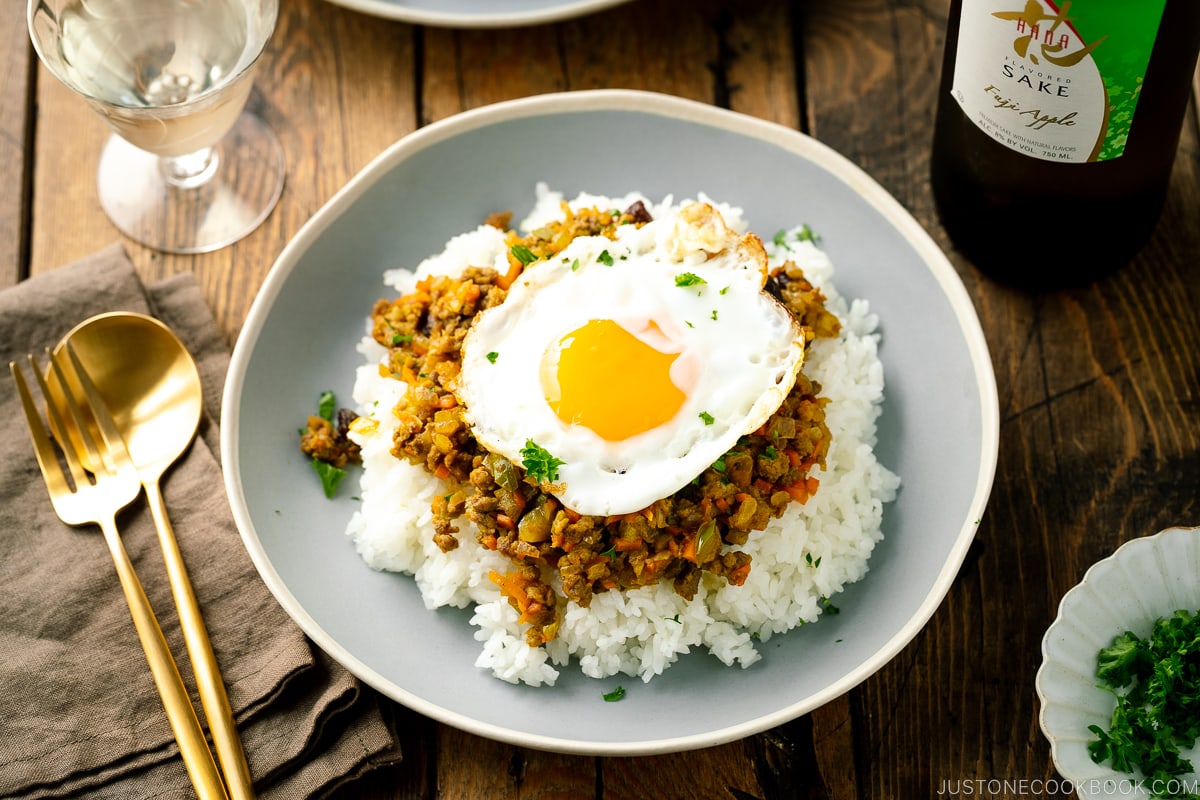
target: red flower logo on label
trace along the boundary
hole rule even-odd
[[[1086,46],[1070,29],[1068,13],[1071,5],[1069,1],[1062,4],[1061,9],[1056,10],[1050,5],[1051,14],[1047,12],[1039,0],[1027,0],[1023,11],[994,12],[993,17],[1014,22],[1018,35],[1013,44],[1014,51],[1023,58],[1027,58],[1034,64],[1040,63],[1039,57],[1052,64],[1062,67],[1070,67],[1076,65],[1103,42],[1106,36]],[[1071,50],[1073,41],[1079,44],[1078,49]],[[1068,23],[1063,30],[1059,30],[1064,23]]]

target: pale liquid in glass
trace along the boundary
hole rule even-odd
[[[179,156],[211,146],[229,129],[240,114],[251,86],[249,65],[257,55],[261,37],[241,0],[80,0],[63,7],[60,16],[61,35],[57,45],[57,69],[65,82],[92,100],[92,105],[118,134],[137,147],[160,156]]]

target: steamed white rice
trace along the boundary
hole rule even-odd
[[[702,647],[726,665],[750,666],[762,657],[757,646],[774,635],[817,620],[831,597],[866,574],[872,549],[881,538],[881,509],[897,492],[900,479],[878,462],[873,452],[883,392],[883,370],[877,354],[878,321],[865,300],[841,298],[832,283],[832,263],[812,242],[797,240],[798,227],[782,246],[764,238],[772,266],[792,259],[827,296],[826,307],[842,321],[840,337],[815,341],[806,356],[804,372],[820,384],[832,439],[824,470],[814,471],[821,487],[804,505],[796,503],[740,548],[753,557],[750,573],[743,586],[732,586],[706,572],[692,601],[677,595],[669,582],[633,590],[595,593],[589,608],[563,602],[558,636],[540,649],[527,646],[517,614],[488,576],[489,571],[508,572],[512,564],[500,554],[475,545],[473,525],[464,517],[456,521],[462,546],[444,553],[433,543],[431,502],[446,489],[432,473],[389,454],[396,418],[391,412],[404,393],[405,383],[379,375],[386,350],[366,335],[358,348],[365,362],[357,371],[354,398],[358,413],[379,423],[371,434],[350,434],[362,447],[361,507],[346,529],[361,556],[372,568],[413,574],[428,608],[473,606],[472,624],[481,649],[475,665],[506,681],[534,685],[552,684],[573,659],[584,674],[598,679],[622,673],[649,681],[694,647]],[[386,271],[384,283],[400,292],[408,291],[419,277],[430,273],[459,274],[466,266],[503,263],[507,250],[500,230],[482,226],[449,240],[444,251],[425,260],[414,270]],[[573,207],[625,208],[639,199],[656,219],[677,206],[670,196],[658,204],[636,192],[622,198],[581,195],[570,203]],[[560,216],[561,195],[539,184],[535,209],[519,227],[526,232]],[[740,210],[700,197],[719,209],[730,227],[740,232],[748,228]]]

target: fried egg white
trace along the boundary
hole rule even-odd
[[[561,462],[552,492],[569,508],[581,514],[609,515],[635,512],[681,489],[734,445],[739,437],[760,427],[789,394],[803,359],[803,335],[792,315],[764,289],[768,264],[761,241],[751,233],[741,237],[727,227],[719,212],[706,203],[693,203],[644,225],[619,227],[617,238],[579,237],[555,257],[531,264],[511,286],[504,302],[481,313],[464,341],[458,396],[477,441],[519,465],[530,441]]]

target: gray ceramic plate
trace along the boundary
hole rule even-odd
[[[773,727],[837,697],[875,672],[917,634],[949,590],[983,512],[994,473],[998,435],[997,398],[987,348],[969,298],[949,263],[919,225],[865,173],[820,143],[789,129],[694,102],[638,92],[603,91],[548,95],[482,108],[424,128],[385,151],[314,216],[279,256],[253,305],[234,352],[224,397],[222,444],[227,490],[247,548],[271,591],[314,641],[369,684],[423,714],[487,737],[542,749],[595,754],[656,753],[707,746]],[[498,208],[527,213],[540,179],[571,196],[581,190],[617,196],[635,188],[655,197],[708,195],[742,207],[755,230],[768,233],[804,221],[817,230],[836,267],[835,281],[844,296],[866,298],[880,317],[887,388],[877,453],[904,481],[898,498],[884,513],[885,540],[875,549],[868,576],[837,597],[841,613],[766,642],[763,659],[747,670],[724,668],[708,654],[692,653],[648,685],[626,677],[596,681],[567,668],[554,688],[507,685],[473,666],[478,650],[466,611],[427,611],[411,577],[371,571],[342,532],[355,507],[351,491],[326,501],[297,445],[296,431],[326,388],[349,400],[366,315],[377,298],[391,295],[380,279],[384,268],[414,264]],[[621,683],[628,692],[622,702],[605,702],[601,696]]]
[[[629,1],[625,0],[330,0],[335,3],[366,14],[417,24],[442,27],[480,28],[525,26],[555,22],[596,12]]]

